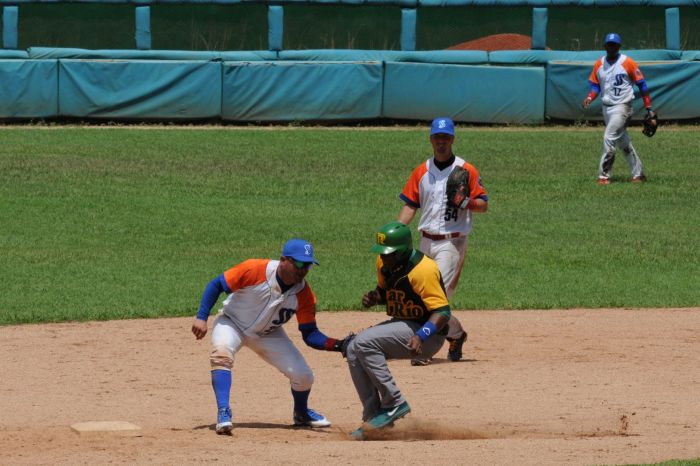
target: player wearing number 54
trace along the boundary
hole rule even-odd
[[[230,391],[232,383],[232,371],[235,355],[243,346],[247,346],[289,379],[294,403],[293,422],[295,426],[310,427],[328,427],[332,424],[322,415],[309,408],[307,404],[314,376],[303,356],[289,338],[282,327],[295,314],[305,343],[315,349],[340,352],[344,341],[327,337],[317,327],[315,318],[316,312],[316,297],[305,279],[313,264],[319,264],[314,257],[312,244],[302,239],[291,239],[285,243],[279,260],[261,259],[249,259],[227,270],[209,282],[202,296],[200,307],[191,328],[197,340],[204,338],[208,331],[207,322],[210,311],[222,293],[228,295],[213,323],[212,336],[212,350],[210,355],[211,381],[218,407],[216,434],[230,434],[233,427],[230,405]]]
[[[450,118],[442,117],[433,120],[430,132],[430,142],[433,152],[433,156],[416,167],[411,174],[399,197],[404,203],[397,220],[407,225],[411,223],[418,209],[422,210],[417,228],[421,234],[420,251],[436,261],[440,269],[448,298],[455,292],[465,259],[469,235],[472,229],[472,213],[485,213],[488,209],[488,195],[483,185],[477,168],[454,154],[452,150],[455,139],[455,124]],[[449,343],[448,359],[455,362],[462,358],[462,347],[467,337],[467,333],[460,322],[453,316],[449,321],[447,339]],[[451,192],[450,186],[454,171],[462,172],[455,191]],[[428,358],[420,357],[412,360],[412,364],[418,366],[427,365],[432,361]]]

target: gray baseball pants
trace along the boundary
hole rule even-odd
[[[347,361],[349,366],[351,377],[363,406],[362,421],[367,421],[376,415],[380,408],[390,409],[406,401],[399,389],[388,367],[387,359],[411,359],[415,357],[408,346],[409,340],[421,326],[419,322],[397,319],[391,319],[362,331],[352,340],[347,349]],[[439,334],[429,337],[422,345],[422,357],[431,357],[435,355],[444,343],[445,337]]]
[[[644,175],[642,163],[631,143],[627,130],[627,126],[633,113],[633,108],[631,103],[608,106],[603,106],[603,114],[606,127],[604,134],[602,153],[598,172],[599,178],[609,178],[612,174],[612,169],[615,158],[616,148],[620,148],[623,152],[631,171],[632,177],[639,177]]]

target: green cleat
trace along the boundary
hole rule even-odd
[[[410,413],[411,409],[407,402],[404,402],[399,405],[390,409],[382,408],[379,411],[377,415],[370,419],[366,424],[373,429],[379,429],[390,425],[395,421]]]

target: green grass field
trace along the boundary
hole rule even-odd
[[[694,459],[692,460],[672,460],[664,462],[658,463],[653,463],[653,466],[700,466],[700,459]],[[642,466],[644,465],[632,464],[631,464],[625,466]]]
[[[321,265],[308,275],[323,310],[358,309],[362,293],[375,285],[374,258],[369,252],[376,227],[395,219],[402,204],[397,197],[411,170],[431,154],[426,128],[373,130],[286,128],[252,129],[12,128],[0,129],[0,281],[0,324],[10,323],[194,315],[206,282],[229,267],[249,257],[278,257],[284,240],[297,235],[314,242]],[[511,129],[459,128],[454,151],[479,167],[490,198],[490,212],[476,216],[467,260],[453,306],[460,309],[488,309],[697,306],[700,302],[698,170],[695,158],[700,133],[696,127],[661,130],[653,139],[644,138],[637,127],[631,129],[634,141],[650,179],[645,185],[627,183],[629,172],[624,157],[617,158],[615,183],[602,188],[594,183],[603,128]]]

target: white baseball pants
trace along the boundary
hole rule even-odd
[[[276,368],[290,380],[291,388],[296,391],[305,391],[310,389],[314,380],[313,372],[300,352],[286,334],[282,326],[263,336],[246,336],[225,314],[220,313],[214,322],[212,333],[212,347],[225,347],[235,359],[236,353],[244,346],[250,348],[265,361]]]
[[[432,240],[426,237],[422,237],[419,250],[435,260],[440,270],[446,290],[447,299],[450,299],[456,289],[464,262],[468,243],[468,236],[459,236],[461,237],[438,240]],[[464,331],[460,321],[453,317],[448,322],[448,329],[447,338],[452,339],[457,339],[461,337]]]
[[[606,125],[603,141],[602,155],[600,160],[598,174],[599,178],[610,178],[617,148],[621,149],[624,154],[631,171],[632,177],[638,177],[644,175],[642,163],[631,143],[627,130],[627,126],[633,113],[633,108],[631,103],[608,106],[603,105],[603,114]]]

